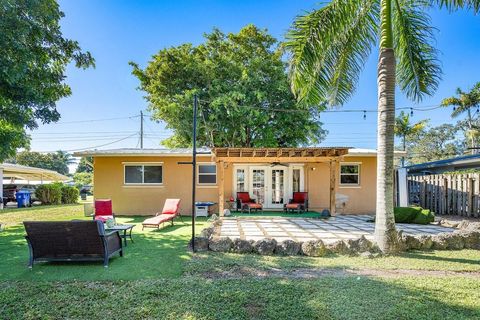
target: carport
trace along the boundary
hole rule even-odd
[[[65,181],[70,180],[70,178],[55,171],[40,168],[24,166],[15,164],[3,163],[0,166],[0,197],[3,197],[3,179],[24,180],[30,182],[34,182],[32,181],[43,183],[43,182],[60,181]],[[3,209],[3,202],[0,201],[0,209]]]

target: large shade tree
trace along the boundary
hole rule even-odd
[[[437,52],[433,45],[433,30],[427,10],[432,7],[445,6],[452,10],[459,8],[468,8],[478,13],[480,6],[480,0],[333,0],[321,8],[297,17],[287,37],[286,47],[291,52],[291,85],[299,100],[308,105],[318,105],[326,101],[330,105],[342,105],[351,97],[356,88],[360,73],[373,48],[378,45],[379,53],[377,72],[378,104],[377,163],[377,193],[375,238],[381,250],[385,252],[393,252],[399,249],[399,235],[395,228],[393,209],[393,165],[395,102],[395,90],[396,86],[412,100],[419,101],[425,96],[434,93],[437,88],[441,71],[437,58]]]
[[[14,156],[17,148],[28,147],[29,137],[26,133],[26,129],[34,129],[38,127],[38,123],[48,123],[56,121],[61,117],[56,108],[56,101],[71,94],[71,89],[65,82],[65,71],[68,64],[73,61],[77,67],[86,68],[93,65],[94,61],[89,52],[83,52],[76,41],[65,38],[62,34],[60,26],[60,19],[64,16],[56,0],[0,0],[0,154],[0,162],[9,157]]]
[[[225,34],[216,29],[211,34],[206,34],[204,43],[197,46],[186,44],[161,50],[155,55],[144,70],[132,62],[134,68],[133,73],[140,79],[140,88],[145,92],[153,119],[159,121],[164,121],[169,129],[173,131],[172,137],[163,141],[164,145],[171,147],[183,147],[192,145],[192,103],[194,93],[199,97],[199,114],[197,144],[207,146],[250,147],[268,147],[304,145],[318,142],[323,139],[325,133],[322,129],[316,109],[299,106],[290,90],[286,70],[286,66],[276,40],[266,32],[252,25],[248,25],[235,34]]]
[[[453,106],[454,108],[451,114],[452,118],[456,118],[463,114],[466,114],[466,119],[460,124],[464,124],[466,128],[465,133],[470,149],[471,147],[474,154],[473,148],[477,147],[476,144],[476,139],[480,134],[480,128],[478,124],[478,118],[479,116],[478,111],[480,107],[480,82],[477,82],[470,91],[466,92],[459,88],[456,91],[457,95],[442,100],[441,105],[445,107]]]

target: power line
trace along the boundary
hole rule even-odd
[[[62,151],[70,152],[81,151],[85,150],[94,149],[109,145],[117,143],[128,139],[132,137],[137,135],[139,133],[135,133],[135,134],[130,135],[120,139],[107,143],[99,145],[82,148],[77,149],[63,150]],[[47,153],[50,152],[56,152],[54,151],[40,151],[43,152]]]

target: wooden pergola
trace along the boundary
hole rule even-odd
[[[215,162],[219,164],[218,180],[219,204],[219,212],[222,217],[225,203],[224,187],[225,165],[231,163],[325,163],[329,163],[330,173],[330,183],[329,208],[332,215],[335,214],[336,188],[336,173],[338,166],[344,155],[348,154],[349,147],[310,147],[308,148],[216,148],[212,149],[213,158]]]

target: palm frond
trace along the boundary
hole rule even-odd
[[[454,10],[462,9],[473,10],[474,14],[480,12],[480,0],[431,0],[430,3],[435,6],[442,8],[446,8],[451,11],[456,11]]]
[[[377,39],[378,29],[379,0],[358,1],[354,0],[334,0],[322,8],[298,17],[287,34],[287,39],[284,46],[290,53],[290,77],[293,91],[301,101],[310,104],[318,104],[327,101],[329,105],[340,105],[347,101],[355,90],[360,73]]]
[[[398,63],[397,66],[397,81],[401,90],[410,98],[416,101],[420,101],[426,95],[432,95],[437,89],[441,74],[441,70],[437,56],[437,51],[431,44],[434,40],[433,29],[430,25],[430,18],[425,11],[421,1],[415,0],[394,0],[395,4],[393,12],[393,20],[394,48]]]

